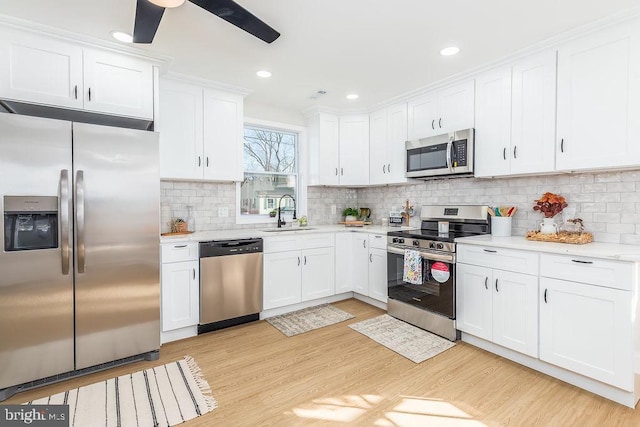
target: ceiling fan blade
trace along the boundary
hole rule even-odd
[[[164,12],[165,8],[153,4],[147,0],[137,0],[135,20],[133,35],[133,43],[150,43],[152,42],[157,30]]]
[[[281,34],[271,27],[234,1],[230,0],[188,0],[202,8],[251,34],[267,43],[273,43]]]

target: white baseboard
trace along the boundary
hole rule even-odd
[[[354,292],[353,297],[370,305],[372,305],[386,311],[387,309],[387,304],[380,301],[364,295],[357,293]]]
[[[165,331],[161,332],[161,343],[163,344],[174,341],[178,340],[192,337],[197,336],[197,325],[192,325],[194,326],[190,326],[165,332]]]
[[[260,313],[260,320],[302,309],[323,304],[335,302],[352,298],[354,296],[353,292],[345,292],[345,293],[303,302],[267,310]]]

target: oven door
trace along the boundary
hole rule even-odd
[[[446,253],[420,251],[422,259],[422,283],[417,285],[403,281],[405,249],[388,245],[387,254],[388,264],[388,298],[393,299],[430,311],[443,315],[451,319],[455,319],[455,255]]]

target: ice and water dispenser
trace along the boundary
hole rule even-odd
[[[4,248],[5,252],[58,248],[58,198],[54,196],[4,196]]]

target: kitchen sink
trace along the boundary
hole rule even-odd
[[[279,228],[265,229],[260,231],[267,232],[291,232],[302,231],[315,230],[315,228],[313,227],[298,227],[294,228]]]

